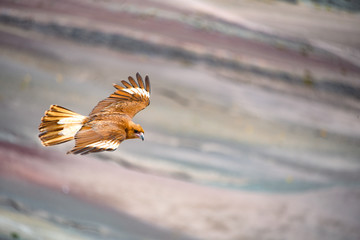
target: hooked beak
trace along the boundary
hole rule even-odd
[[[142,141],[144,141],[144,135],[141,131],[141,133],[135,134],[140,138],[141,138]]]

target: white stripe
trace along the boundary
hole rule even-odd
[[[139,90],[139,88],[133,88],[133,91],[137,94],[142,96],[142,94]]]
[[[131,94],[135,94],[134,93],[132,90],[132,88],[128,88],[130,89],[123,89],[121,90]]]
[[[139,88],[139,90],[140,94],[148,98],[150,98],[150,96],[149,92],[148,92],[144,89]]]
[[[95,147],[102,148],[107,149],[105,148],[116,149],[119,145],[119,143],[115,142],[117,141],[111,140],[102,140],[104,141],[100,141],[87,145],[87,147]]]
[[[98,146],[102,143],[100,142],[95,142],[97,143],[93,143],[89,145],[87,146],[89,147],[100,147]]]
[[[60,133],[61,135],[66,136],[73,136],[81,129],[82,125],[83,124],[78,124],[74,125],[65,125],[63,130]]]
[[[86,116],[79,115],[75,115],[75,116],[63,118],[59,120],[58,120],[57,124],[61,125],[65,125],[64,126],[63,130],[58,134],[65,136],[73,136],[81,129],[83,121],[86,119]]]
[[[127,89],[122,89],[122,91],[132,94],[137,94],[144,97],[150,98],[150,96],[149,91],[148,93],[145,89],[139,88],[125,88]]]
[[[87,116],[78,115],[77,116],[69,117],[60,119],[57,123],[59,124],[63,124],[78,123],[82,123],[83,121],[86,117]]]

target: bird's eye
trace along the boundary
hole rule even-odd
[[[134,133],[138,133],[138,130],[134,130]]]

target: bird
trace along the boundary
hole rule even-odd
[[[39,135],[42,145],[47,146],[51,146],[63,143],[75,139],[75,145],[67,154],[85,154],[106,151],[115,151],[124,140],[140,138],[144,142],[144,131],[141,125],[135,123],[131,120],[137,113],[147,107],[150,103],[150,81],[147,75],[145,77],[145,83],[139,73],[136,73],[137,82],[129,75],[128,82],[122,79],[123,86],[112,84],[117,90],[108,97],[99,102],[92,110],[88,116],[85,116],[58,105],[51,105],[42,118],[39,127]]]

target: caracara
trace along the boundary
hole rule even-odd
[[[78,154],[86,154],[94,152],[109,151],[113,151],[118,148],[121,142],[127,139],[139,138],[144,140],[144,130],[139,124],[135,124],[132,119],[138,112],[142,110],[150,104],[150,84],[148,75],[145,78],[145,85],[139,73],[136,73],[137,83],[132,77],[128,77],[129,82],[121,81],[124,87],[114,84],[114,86],[117,90],[107,98],[98,103],[88,116],[84,116],[57,105],[51,105],[49,110],[47,110],[41,120],[39,137],[43,146],[50,146],[66,142],[75,139],[75,146],[67,153]]]

